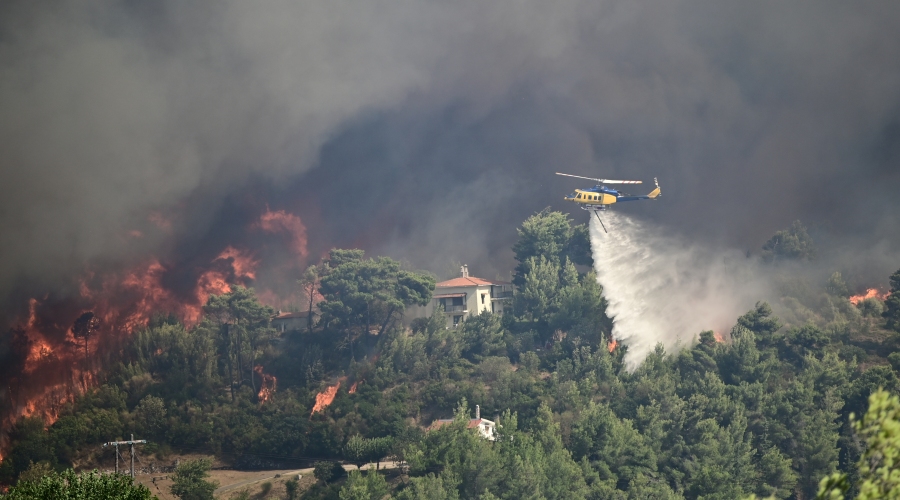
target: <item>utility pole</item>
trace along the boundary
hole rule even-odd
[[[146,444],[147,440],[134,440],[133,434],[131,434],[131,439],[127,441],[117,441],[104,443],[103,446],[114,446],[116,450],[116,465],[115,472],[119,474],[119,453],[118,449],[119,445],[130,445],[131,461],[130,474],[133,480],[135,478],[134,465],[134,459],[135,455],[134,446],[136,444]]]

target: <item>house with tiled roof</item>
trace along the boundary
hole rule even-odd
[[[430,316],[436,308],[442,307],[447,319],[447,328],[455,328],[470,315],[477,315],[485,311],[495,314],[503,314],[511,305],[511,300],[513,293],[513,287],[512,283],[496,280],[491,280],[470,276],[467,265],[462,265],[460,271],[460,276],[449,280],[437,283],[435,289],[431,303],[424,310],[424,316]]]
[[[478,434],[483,438],[490,441],[495,441],[497,438],[495,422],[480,417],[480,407],[476,404],[476,415],[474,419],[470,419],[467,423],[467,429],[475,429]],[[452,423],[454,419],[440,419],[435,421],[429,426],[427,430],[435,430]]]
[[[310,322],[309,319],[310,311],[289,312],[287,311],[283,312],[279,310],[271,320],[271,326],[281,333],[288,331],[297,330],[306,330]],[[313,310],[312,324],[315,325],[316,319],[316,315]]]

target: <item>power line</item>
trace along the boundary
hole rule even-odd
[[[114,446],[116,451],[116,465],[115,472],[119,474],[119,456],[118,445],[129,445],[130,449],[131,463],[130,474],[133,480],[135,476],[134,464],[135,454],[134,444],[146,444],[147,440],[134,440],[133,434],[131,434],[131,439],[127,441],[117,441],[104,443],[103,446]]]

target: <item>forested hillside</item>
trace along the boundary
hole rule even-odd
[[[850,303],[850,291],[839,272],[816,282],[800,271],[811,256],[811,242],[800,224],[775,235],[763,251],[768,266],[781,266],[778,302],[760,302],[735,320],[731,332],[696,332],[696,343],[678,352],[655,351],[633,373],[623,368],[624,345],[612,345],[602,289],[592,271],[587,228],[572,225],[562,213],[544,211],[524,221],[516,246],[514,314],[473,316],[455,329],[447,329],[440,309],[431,317],[404,321],[404,309],[430,301],[436,277],[408,269],[388,257],[368,257],[358,250],[334,250],[298,283],[311,291],[322,317],[316,326],[280,333],[269,325],[274,311],[259,302],[251,288],[209,298],[201,324],[189,330],[165,311],[129,341],[120,358],[109,361],[99,386],[67,406],[48,429],[40,419],[22,419],[13,429],[10,451],[0,466],[0,481],[9,484],[38,464],[58,470],[112,456],[98,445],[133,433],[148,440],[143,453],[203,452],[233,463],[309,464],[328,460],[360,463],[384,457],[408,462],[408,477],[390,481],[371,471],[307,490],[304,498],[377,498],[389,492],[400,499],[557,499],[740,498],[751,494],[798,499],[815,498],[821,478],[842,470],[853,483],[865,443],[852,429],[850,415],[866,413],[869,395],[881,387],[897,395],[900,364],[900,270],[890,278],[892,295]],[[499,439],[491,443],[465,428],[477,403],[484,418],[497,419]],[[426,431],[438,418],[456,418],[453,424]],[[335,398],[328,405],[320,395],[330,387]]]

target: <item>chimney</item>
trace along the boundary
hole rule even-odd
[[[478,405],[476,405],[476,409],[475,420],[480,419],[480,406]]]
[[[465,264],[461,266],[461,277],[466,278],[468,278],[469,277],[467,264],[466,266]]]

